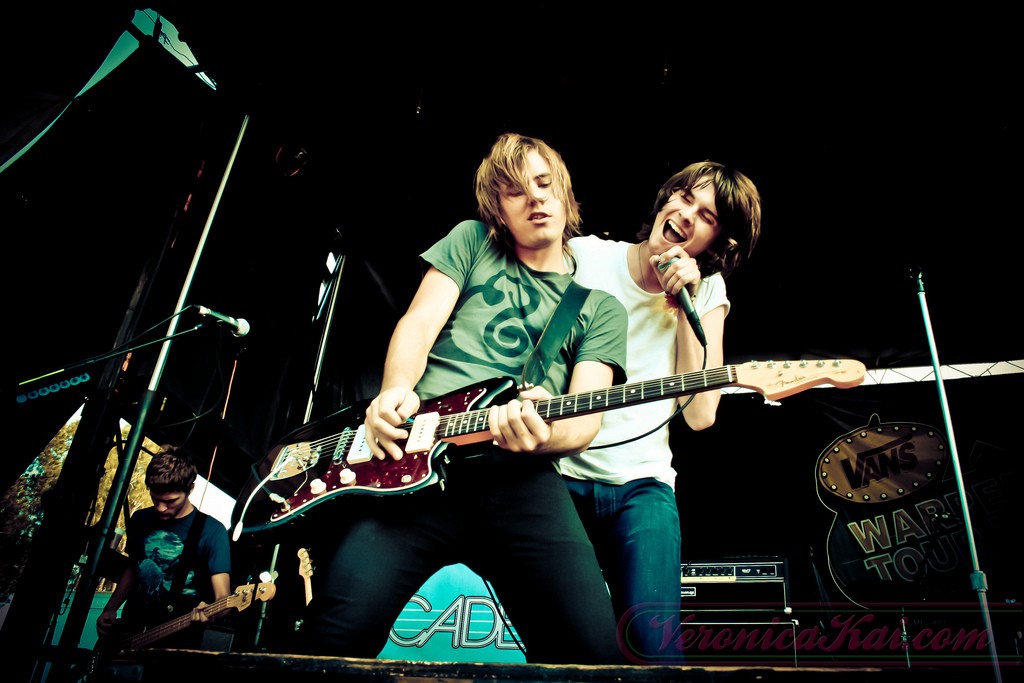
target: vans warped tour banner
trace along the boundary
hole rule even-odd
[[[987,386],[994,390],[1000,381],[953,382],[958,402],[951,418],[952,433],[943,420],[925,422],[898,417],[931,413],[919,405],[887,406],[887,414],[873,413],[862,426],[839,435],[819,452],[814,468],[816,495],[830,521],[824,541],[829,574],[835,589],[830,619],[820,621],[856,657],[881,650],[867,644],[865,633],[888,641],[887,656],[917,664],[990,663],[989,639],[995,642],[1000,660],[1021,655],[1021,574],[1013,569],[1012,548],[1019,543],[1021,455],[1020,428],[1019,397],[978,390]],[[981,609],[988,609],[993,629],[986,629]],[[813,653],[804,652],[804,662],[817,658]],[[950,434],[957,440],[951,449]]]
[[[950,454],[944,435],[934,426],[910,422],[880,423],[875,415],[869,424],[841,436],[820,454],[816,467],[819,500],[835,517],[827,539],[828,568],[840,591],[858,605],[923,599],[926,593],[941,593],[952,575],[961,580],[969,568],[962,546],[964,530],[955,483],[951,478]]]
[[[979,596],[973,582],[981,575],[999,654],[1019,659],[1024,577],[1018,562],[1024,458],[1021,448],[1023,373],[946,380],[951,430],[946,425],[935,384],[926,380],[869,385],[843,390],[814,389],[770,405],[759,397],[725,396],[714,428],[700,432],[674,431],[685,556],[692,560],[784,558],[790,610],[770,612],[774,627],[751,624],[749,594],[771,609],[773,583],[698,585],[706,596],[721,596],[718,613],[684,599],[684,608],[694,612],[686,654],[691,663],[727,664],[740,655],[762,662],[800,665],[984,663],[989,659]],[[707,510],[738,510],[737,521],[709,520]],[[722,621],[723,627],[703,632],[697,622]],[[976,573],[971,538],[980,572]]]
[[[837,587],[851,602],[864,606],[883,603],[908,603],[969,597],[971,588],[968,578],[973,568],[961,495],[944,428],[913,422],[882,422],[875,414],[867,425],[840,436],[819,455],[815,470],[819,501],[835,516],[826,542],[829,568]],[[967,483],[968,513],[986,528],[1005,506],[1004,473],[995,470]],[[996,456],[995,446],[977,445],[981,450],[992,449],[988,456]],[[977,474],[977,467],[971,466],[968,471]]]

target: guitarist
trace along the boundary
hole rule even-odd
[[[196,623],[210,621],[201,607],[231,595],[230,575],[231,563],[229,536],[223,524],[200,511],[189,499],[197,477],[197,470],[190,452],[178,447],[165,444],[153,457],[146,470],[145,483],[154,505],[136,511],[128,519],[126,531],[128,564],[96,623],[100,639],[98,649],[109,655],[117,652],[123,639],[191,612]],[[153,643],[154,647],[199,648],[202,637],[202,628],[187,628]],[[123,604],[122,619],[118,620],[118,610]]]
[[[724,280],[753,249],[761,230],[760,192],[745,174],[710,160],[688,165],[663,182],[650,215],[633,241],[617,241],[589,235],[569,240],[580,261],[575,280],[584,286],[599,287],[616,296],[626,307],[629,317],[627,372],[631,383],[722,366],[724,323],[730,307]],[[704,430],[714,424],[721,391],[706,391],[609,412],[591,449],[557,462],[600,559],[633,663],[665,664],[683,661],[674,639],[664,640],[665,630],[649,625],[656,608],[670,630],[680,614],[681,525],[675,492],[676,474],[669,439],[669,424],[679,409],[689,429]],[[680,306],[689,302],[699,328]]]
[[[390,629],[413,594],[437,569],[463,562],[492,585],[532,663],[622,663],[611,602],[593,550],[553,460],[585,449],[600,428],[601,412],[545,423],[532,401],[558,394],[601,390],[624,376],[626,317],[622,304],[604,292],[591,290],[571,330],[534,388],[515,394],[535,346],[572,278],[573,260],[566,241],[579,232],[580,213],[562,157],[544,141],[515,134],[502,134],[477,169],[475,183],[480,221],[464,221],[420,255],[426,271],[408,309],[397,324],[387,351],[380,392],[366,410],[366,441],[376,459],[408,459],[406,419],[420,411],[421,401],[456,393],[457,388],[502,377],[514,378],[512,395],[490,402],[482,449],[473,449],[473,457],[459,458],[460,445],[440,444],[449,458],[443,487],[434,485],[405,495],[366,498],[358,514],[335,519],[329,530],[337,535],[337,550],[321,562],[317,590],[308,607],[306,642],[313,654],[374,658],[387,643]]]

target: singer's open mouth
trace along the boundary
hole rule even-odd
[[[666,220],[663,225],[663,235],[666,241],[675,244],[680,244],[687,241],[686,237],[680,233],[674,223],[670,220]]]

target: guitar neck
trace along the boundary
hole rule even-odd
[[[610,387],[606,389],[556,397],[536,402],[537,412],[546,419],[553,420],[609,410],[706,391],[733,384],[736,380],[732,365],[709,369]]]
[[[299,548],[297,553],[299,560],[299,572],[304,582],[305,604],[308,605],[311,601],[313,596],[311,579],[313,573],[311,561],[307,548]]]
[[[230,609],[241,611],[247,608],[254,600],[265,601],[272,599],[276,593],[276,588],[273,583],[266,583],[238,586],[232,594],[216,600],[200,609],[209,618],[213,618]],[[119,651],[126,651],[138,649],[171,635],[188,627],[193,623],[193,614],[191,610],[189,612],[162,624],[117,641]]]
[[[121,641],[120,650],[133,650],[145,647],[150,644],[187,628],[193,621],[191,612],[127,638]],[[202,609],[208,616],[213,617],[230,608],[232,599],[237,597],[232,595],[213,602]]]
[[[735,366],[730,365],[711,369],[680,374],[609,387],[605,389],[560,396],[534,402],[537,411],[546,421],[552,421],[696,393],[736,384]],[[439,418],[435,437],[446,439],[485,432],[489,430],[489,408]]]
[[[741,365],[730,365],[614,386],[599,390],[555,397],[534,402],[537,411],[547,422],[701,392],[728,386],[739,386],[756,390],[768,399],[776,400],[792,395],[810,387],[828,383],[840,388],[856,386],[863,382],[866,370],[862,362],[852,359],[753,362]],[[430,419],[417,419],[411,433],[409,452],[415,452],[412,447],[424,451],[439,439],[457,444],[466,444],[484,440],[489,429],[488,408],[449,415],[432,414]]]

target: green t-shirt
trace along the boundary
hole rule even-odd
[[[421,399],[431,399],[499,377],[506,377],[521,385],[524,368],[571,279],[570,275],[534,271],[487,238],[487,228],[481,221],[462,221],[447,235],[424,252],[420,258],[454,280],[461,292],[453,314],[443,327],[430,353],[427,368],[416,389]],[[613,366],[616,384],[625,379],[627,316],[623,305],[611,295],[595,289],[587,299],[567,340],[548,369],[542,385],[555,396],[566,394],[574,363],[585,360],[599,361]]]

